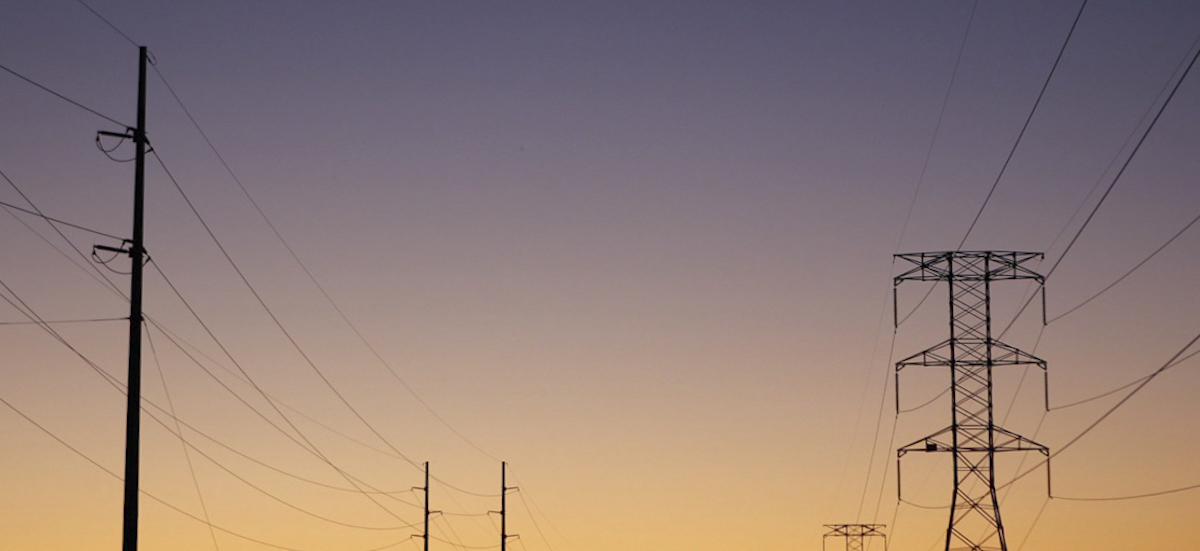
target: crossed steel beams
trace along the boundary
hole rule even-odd
[[[823,535],[823,551],[824,551],[825,540],[830,537],[845,537],[845,551],[864,551],[864,541],[866,537],[884,537],[884,550],[886,551],[887,543],[886,535],[880,530],[887,525],[877,524],[837,524],[833,525],[824,525],[831,530]]]
[[[952,452],[955,477],[945,549],[992,550],[1008,551],[996,491],[994,468],[994,453],[1011,451],[1037,451],[1048,457],[1048,448],[994,424],[992,370],[994,366],[1036,365],[1046,372],[1046,361],[991,338],[991,281],[1026,279],[1044,283],[1043,276],[1025,267],[1025,263],[1042,258],[1040,253],[1001,251],[950,251],[942,252],[898,254],[897,258],[917,265],[893,279],[895,288],[905,281],[944,281],[949,283],[950,339],[896,363],[897,407],[899,411],[899,371],[908,366],[942,366],[951,368],[952,426],[897,449],[898,481],[900,458],[910,452]]]

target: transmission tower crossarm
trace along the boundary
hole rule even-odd
[[[916,265],[893,279],[896,286],[905,281],[947,282],[950,338],[896,363],[896,378],[906,366],[947,367],[950,375],[951,426],[897,449],[897,490],[900,497],[900,459],[909,452],[950,452],[953,460],[954,489],[949,507],[950,519],[946,534],[945,549],[992,550],[1007,551],[995,480],[995,453],[1010,451],[1037,451],[1049,457],[1049,448],[994,424],[993,371],[996,366],[1035,365],[1046,371],[1046,361],[992,338],[991,285],[996,280],[1032,280],[1042,285],[1045,278],[1024,265],[1043,258],[1040,253],[1005,251],[949,251],[942,252],[900,254],[895,256]]]
[[[1049,454],[1049,448],[1043,445],[1001,427],[992,427],[995,438],[994,448],[997,452],[1020,451],[1036,451],[1048,456]]]
[[[1031,354],[1009,345],[995,340],[989,342],[992,349],[992,358],[974,358],[952,357],[953,347],[963,339],[952,340],[948,339],[932,347],[897,361],[895,365],[898,370],[911,366],[934,367],[948,366],[952,363],[959,365],[988,365],[995,366],[1036,365],[1045,371],[1048,362]]]
[[[944,439],[938,438],[949,435],[952,435],[953,427],[948,427],[928,436],[917,440],[911,443],[897,449],[898,455],[902,456],[910,452],[930,452],[953,451],[954,447],[953,444]]]
[[[1043,259],[1044,253],[1011,251],[944,251],[944,252],[897,253],[894,257],[911,262],[916,266],[894,277],[894,284],[898,285],[903,281],[944,281],[952,279],[964,279],[971,280],[1030,279],[1043,282],[1044,276],[1024,266],[1027,261]],[[952,266],[958,268],[969,267],[986,262],[987,268],[983,270],[952,271]]]
[[[879,524],[828,524],[823,526],[830,530],[823,535],[822,542],[823,550],[825,545],[825,540],[831,537],[840,537],[845,538],[846,551],[861,551],[865,550],[864,541],[866,537],[880,537],[884,538],[885,550],[887,541],[886,535],[882,530],[887,525]]]

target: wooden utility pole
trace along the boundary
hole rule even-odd
[[[423,534],[424,544],[424,551],[429,551],[429,543],[430,539],[429,534],[430,506],[429,483],[429,479],[430,475],[429,470],[429,462],[425,462],[425,483],[423,488],[424,496],[424,530]]]
[[[143,267],[145,258],[144,239],[144,206],[146,135],[146,75],[148,56],[147,48],[143,46],[139,48],[138,98],[137,107],[137,126],[120,134],[101,131],[101,135],[131,138],[135,145],[135,175],[133,231],[128,248],[120,249],[98,246],[97,248],[128,254],[131,259],[131,281],[129,326],[126,435],[122,551],[136,551],[138,540],[140,447],[141,355]]]
[[[506,546],[508,538],[506,527],[506,495],[508,489],[506,485],[506,462],[502,462],[502,481],[501,504],[500,517],[501,515],[501,551],[506,551]]]
[[[499,512],[501,519],[501,551],[507,551],[507,542],[509,538],[515,538],[520,536],[508,534],[506,521],[507,517],[506,498],[508,491],[519,489],[516,487],[508,487],[506,481],[506,462],[502,462],[502,476],[501,509]]]

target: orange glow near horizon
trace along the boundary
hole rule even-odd
[[[894,253],[954,249],[989,193],[1079,6],[948,4],[885,6],[841,2],[679,3],[513,6],[352,2],[279,8],[224,1],[195,5],[89,0],[88,5],[155,54],[149,85],[146,306],[140,550],[422,550],[423,463],[432,465],[430,550],[500,549],[500,462],[508,464],[507,525],[512,551],[820,550],[827,523],[886,523],[890,551],[926,551],[944,546],[952,479],[946,454],[909,454],[903,460],[903,502],[897,502],[896,449],[949,425],[946,370],[909,368],[902,374],[898,415],[893,362],[946,339],[946,287],[906,283],[894,304],[907,319],[892,332]],[[1045,251],[1048,325],[1035,298],[1002,339],[1049,362],[1050,410],[1037,370],[997,369],[994,388],[997,420],[1055,451],[1049,495],[1040,454],[998,454],[1002,517],[1011,551],[1190,547],[1188,534],[1156,527],[1191,525],[1200,497],[1200,484],[1196,358],[1188,357],[1121,401],[1200,331],[1197,241],[1200,89],[1189,75],[1110,194],[1069,246],[1193,51],[1197,7],[1089,4],[1033,119],[964,248]],[[0,188],[2,234],[0,412],[0,550],[111,550],[120,548],[128,259],[89,251],[129,232],[132,164],[112,162],[92,145],[95,131],[123,129],[18,78],[15,72],[116,121],[133,119],[137,49],[77,2],[41,2],[9,9],[0,21]],[[1034,288],[1015,282],[994,289],[995,330],[1008,327]],[[1184,229],[1177,239],[1110,290],[1072,312]],[[32,204],[66,227],[20,212]],[[132,150],[123,143],[107,155],[124,160]]]

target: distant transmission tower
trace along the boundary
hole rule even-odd
[[[954,484],[945,549],[988,550],[1008,551],[996,491],[994,456],[996,452],[1019,451],[1038,451],[1049,458],[1049,448],[995,425],[993,414],[993,366],[1036,365],[1045,373],[1047,362],[992,338],[990,284],[998,280],[1032,280],[1044,285],[1044,277],[1024,265],[1042,258],[1042,253],[999,251],[955,251],[900,254],[895,257],[916,265],[894,278],[894,287],[905,281],[947,282],[949,287],[950,338],[945,341],[896,363],[896,383],[902,369],[909,366],[943,366],[951,369],[952,426],[897,449],[898,481],[900,458],[909,452],[949,452],[953,454]]]
[[[887,543],[885,534],[880,530],[887,525],[877,524],[839,524],[835,525],[825,525],[830,531],[823,535],[822,549],[825,550],[825,540],[831,537],[845,537],[845,551],[865,551],[864,540],[868,537],[882,537],[884,541],[884,550],[886,551]]]

